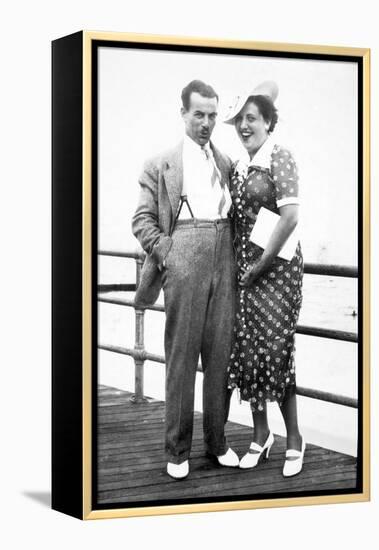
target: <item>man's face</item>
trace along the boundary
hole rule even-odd
[[[209,140],[213,131],[216,121],[218,105],[217,97],[211,98],[204,97],[196,92],[192,92],[190,96],[190,103],[188,111],[182,107],[181,112],[184,121],[186,134],[194,141],[201,146],[205,145]]]

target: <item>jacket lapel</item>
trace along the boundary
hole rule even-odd
[[[179,206],[179,204],[183,186],[183,144],[182,142],[173,150],[172,154],[167,157],[167,167],[164,173],[164,176],[166,187],[174,218]]]
[[[217,148],[211,143],[210,145],[212,149],[215,161],[221,173],[222,179],[221,185],[226,185],[229,189],[230,187],[230,170],[229,166]]]

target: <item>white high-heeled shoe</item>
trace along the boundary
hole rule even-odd
[[[284,464],[283,471],[283,477],[291,477],[301,472],[303,466],[303,462],[306,445],[304,438],[302,436],[302,443],[300,451],[294,449],[290,449],[286,451],[286,460]]]
[[[256,467],[262,456],[262,459],[268,459],[271,448],[274,442],[274,437],[271,431],[268,436],[266,441],[262,447],[253,441],[250,446],[249,451],[243,457],[240,462],[239,467],[243,469],[253,468]]]

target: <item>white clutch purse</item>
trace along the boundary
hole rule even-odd
[[[265,249],[273,231],[280,217],[279,215],[263,207],[261,207],[258,213],[257,219],[250,236],[249,240],[260,247]],[[279,257],[290,262],[295,254],[299,239],[297,228],[295,229],[288,238],[281,249],[278,254]]]

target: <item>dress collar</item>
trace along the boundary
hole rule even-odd
[[[256,166],[267,169],[270,169],[271,165],[271,159],[272,151],[274,146],[274,142],[272,136],[269,136],[259,149],[253,158],[253,159],[248,162],[248,166]]]

